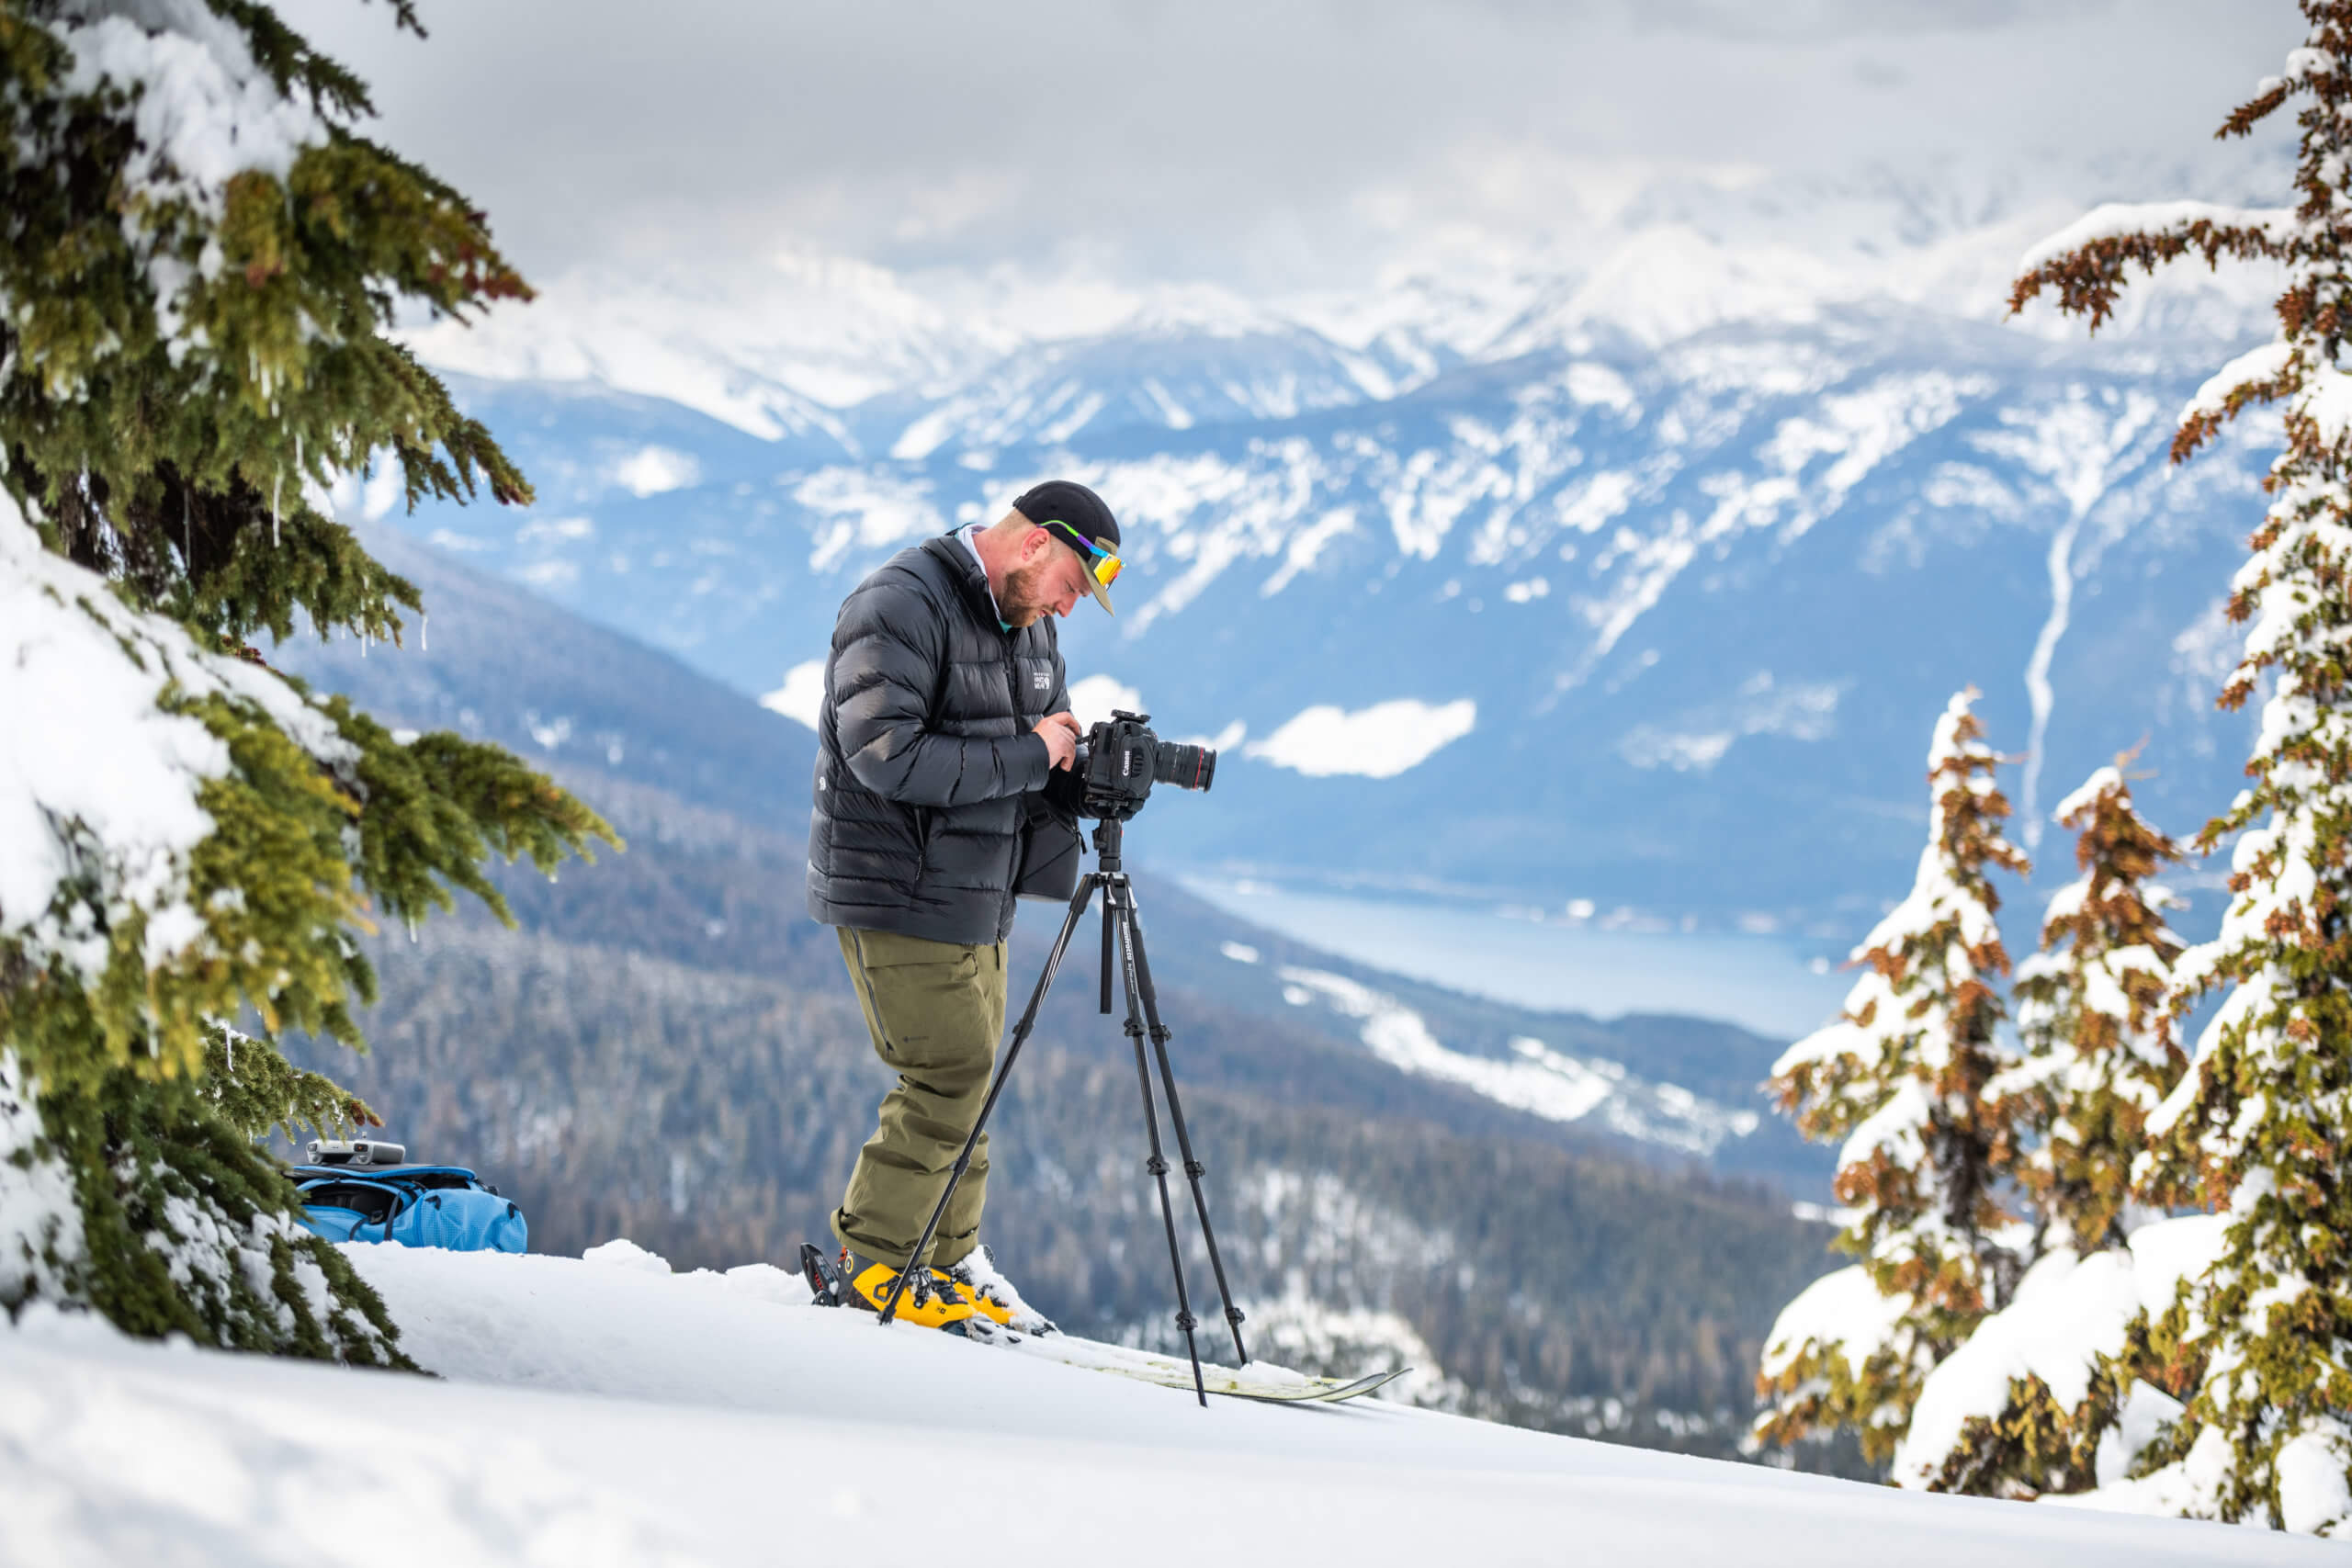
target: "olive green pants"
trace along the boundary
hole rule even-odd
[[[831,1229],[842,1243],[869,1259],[902,1267],[911,1254],[984,1100],[1005,1017],[1007,991],[1004,943],[961,945],[845,927],[837,929],[843,955],[877,1055],[899,1076],[880,1105],[877,1129],[861,1151]],[[934,1237],[928,1261],[934,1267],[951,1267],[976,1247],[989,1169],[987,1135],[983,1134]]]

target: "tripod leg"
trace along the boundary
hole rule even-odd
[[[1102,916],[1100,970],[1100,1014],[1106,1017],[1112,1015],[1114,961],[1114,930],[1115,919],[1113,898],[1106,887]]]
[[[1140,1010],[1136,959],[1138,952],[1132,943],[1120,883],[1105,887],[1106,913],[1117,908],[1116,931],[1120,950],[1127,1018],[1124,1030],[1134,1044],[1150,1154],[1146,1166],[1157,1183],[1179,1305],[1176,1322],[1185,1337],[1200,1404],[1205,1408],[1205,1392],[1194,1332],[1197,1322],[1190,1311],[1168,1181],[1168,1167],[1159,1135],[1149,1070],[1145,1053],[1146,1028]]]
[[[1223,1308],[1240,1363],[1246,1366],[1250,1359],[1243,1344],[1240,1327],[1245,1314],[1234,1305],[1200,1182],[1205,1168],[1193,1154],[1173,1077],[1166,1044],[1171,1034],[1160,1020],[1131,884],[1121,911],[1134,961],[1133,983],[1136,986],[1159,1068],[1170,1116],[1206,1247]]]
[[[1043,999],[1049,990],[1074,931],[1102,878],[1098,873],[1081,877],[1063,924],[1030,998],[1023,1012],[972,1128],[949,1172],[944,1188],[914,1247],[886,1298],[879,1315],[880,1324],[888,1326],[894,1319],[898,1305],[927,1251],[956,1187],[962,1178],[1022,1048],[1033,1028]]]

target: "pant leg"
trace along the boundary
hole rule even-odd
[[[876,1132],[862,1150],[831,1228],[843,1243],[867,1258],[901,1267],[910,1256],[985,1098],[1007,1004],[1003,944],[961,945],[842,927],[838,938],[877,1054],[899,1077],[881,1103]],[[984,1134],[934,1238],[930,1261],[942,1268],[959,1260],[975,1247],[986,1193],[989,1141]]]

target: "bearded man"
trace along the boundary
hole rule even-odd
[[[1120,570],[1118,525],[1101,498],[1081,484],[1053,479],[1025,491],[996,524],[957,529],[901,552],[865,579],[842,604],[826,667],[808,855],[808,912],[833,926],[876,1054],[897,1075],[831,1221],[841,1247],[842,1303],[877,1311],[907,1262],[984,1100],[1007,1009],[1006,950],[1029,825],[1044,818],[1039,800],[1055,771],[1071,768],[1079,739],[1054,624],[1089,592],[1109,612],[1108,586]],[[1053,1325],[1023,1303],[978,1239],[989,1162],[984,1133],[926,1257],[899,1303],[898,1320],[956,1331],[977,1312],[1015,1329],[1050,1333]]]

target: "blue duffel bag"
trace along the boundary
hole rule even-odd
[[[518,1207],[463,1167],[419,1165],[303,1165],[290,1169],[303,1205],[302,1224],[328,1241],[394,1242],[404,1246],[521,1253],[527,1249],[527,1224]]]

